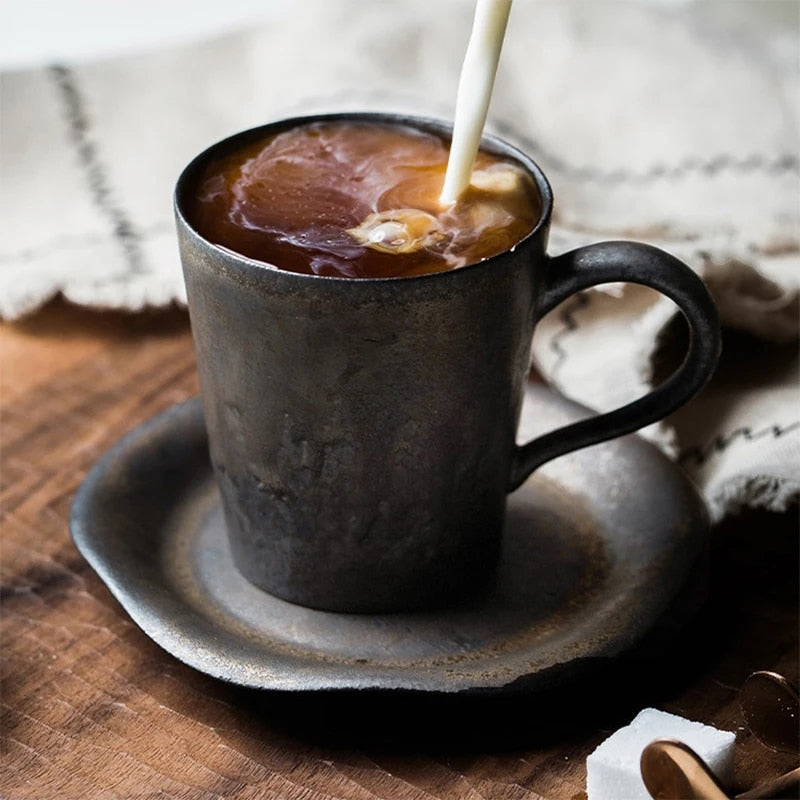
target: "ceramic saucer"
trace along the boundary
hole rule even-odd
[[[210,465],[200,402],[196,399],[165,412],[125,437],[97,463],[78,492],[72,508],[71,529],[75,544],[139,627],[174,657],[217,678],[251,687],[292,690],[375,688],[449,692],[539,690],[564,681],[588,665],[624,654],[653,627],[688,579],[709,531],[704,504],[682,473],[654,447],[633,436],[567,455],[546,465],[510,496],[501,563],[491,582],[467,601],[445,610],[409,614],[355,615],[320,612],[284,602],[250,585],[233,567]],[[527,387],[520,432],[520,441],[590,413],[540,385]]]

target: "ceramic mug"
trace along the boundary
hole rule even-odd
[[[644,244],[608,241],[549,258],[546,248],[553,199],[545,174],[528,156],[498,138],[484,136],[482,148],[521,164],[541,194],[542,212],[535,229],[512,249],[481,262],[452,270],[412,277],[373,279],[332,278],[284,271],[213,245],[188,223],[185,211],[205,164],[260,137],[314,120],[364,120],[413,126],[448,138],[452,128],[442,121],[384,114],[337,114],[286,120],[236,135],[214,145],[191,162],[178,181],[175,200],[179,238],[213,470],[219,486],[233,559],[239,570],[255,585],[293,603],[339,612],[383,612],[425,608],[449,602],[485,582],[496,562],[501,542],[507,493],[519,486],[539,465],[564,453],[637,430],[669,414],[690,399],[709,379],[718,358],[720,338],[716,309],[700,278],[674,257]],[[619,409],[568,425],[517,447],[515,437],[536,320],[575,292],[606,282],[633,282],[655,288],[676,302],[688,322],[690,338],[686,359],[669,379],[647,395]]]

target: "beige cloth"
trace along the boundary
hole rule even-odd
[[[743,504],[782,508],[798,495],[800,432],[797,349],[800,254],[797,28],[788,3],[712,4],[682,7],[628,2],[518,1],[512,10],[488,126],[534,155],[548,173],[557,196],[551,252],[603,239],[634,238],[657,244],[681,257],[707,279],[729,329],[744,332],[731,339],[723,372],[706,392],[672,420],[647,432],[696,478],[717,517]],[[0,143],[2,244],[0,248],[0,315],[12,319],[31,311],[59,292],[77,304],[134,309],[185,301],[172,221],[171,192],[178,173],[195,152],[232,132],[290,114],[330,110],[381,109],[452,116],[457,80],[472,16],[472,0],[411,0],[364,3],[359,0],[309,0],[290,4],[278,22],[187,47],[85,65],[65,65],[3,75]],[[533,346],[537,363],[561,390],[595,408],[609,408],[644,391],[652,378],[652,355],[668,345],[673,310],[669,302],[637,287],[612,287],[612,291],[591,291],[567,302],[542,322]]]

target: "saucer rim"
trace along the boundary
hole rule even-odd
[[[126,578],[124,565],[116,564],[96,517],[97,505],[108,492],[108,485],[142,448],[177,439],[183,427],[203,429],[201,399],[197,397],[172,407],[140,425],[113,445],[93,467],[76,494],[69,519],[73,542],[130,617],[147,636],[180,661],[215,678],[251,688],[299,691],[371,689],[476,693],[544,690],[623,655],[652,629],[690,577],[694,561],[705,544],[709,528],[707,508],[689,479],[654,446],[632,435],[595,447],[611,451],[611,460],[643,460],[665,480],[671,480],[681,503],[682,537],[694,541],[697,550],[676,573],[673,566],[668,586],[658,585],[660,608],[649,607],[642,615],[633,614],[628,625],[588,654],[563,660],[533,671],[517,670],[505,675],[500,672],[477,679],[473,674],[459,675],[458,667],[387,667],[379,664],[321,663],[318,656],[306,657],[241,641],[234,643],[239,653],[229,653],[220,626],[198,613],[187,618],[185,601],[154,579],[145,591]],[[589,411],[542,386],[529,383],[525,393],[561,409],[571,417],[584,416]],[[315,612],[335,618],[340,615],[330,612]],[[563,463],[575,453],[558,460]],[[210,462],[205,467],[210,476]]]

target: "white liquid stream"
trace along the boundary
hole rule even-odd
[[[512,0],[477,0],[472,30],[461,72],[457,95],[452,143],[443,188],[440,198],[442,205],[449,205],[455,202],[469,185],[487,114]]]

